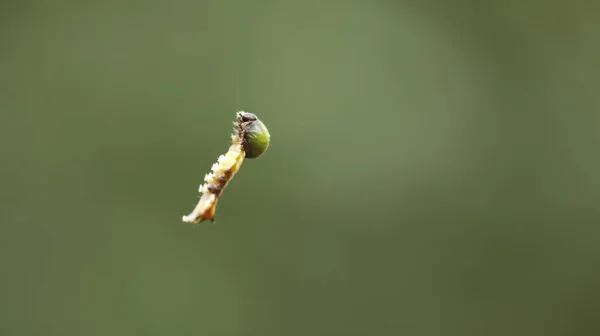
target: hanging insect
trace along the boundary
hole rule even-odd
[[[236,113],[237,119],[234,123],[234,134],[232,134],[232,144],[226,154],[219,156],[218,161],[211,167],[211,172],[205,175],[204,179],[204,183],[200,185],[199,192],[202,194],[198,203],[192,212],[188,215],[183,215],[182,222],[197,223],[207,220],[214,222],[215,213],[218,200],[225,187],[237,172],[245,158],[251,159],[261,156],[268,148],[270,140],[270,135],[268,129],[254,114],[242,111]]]

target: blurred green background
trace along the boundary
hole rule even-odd
[[[0,335],[600,335],[600,95],[599,3],[585,1],[218,1],[31,1],[0,2],[0,201]],[[231,123],[238,108],[258,114],[272,132],[271,148],[262,158],[246,161],[220,201],[215,224],[188,225],[180,217],[190,212],[198,199],[197,189],[205,173],[230,144]]]

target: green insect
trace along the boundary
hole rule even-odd
[[[263,122],[258,119],[257,116],[251,113],[240,111],[238,113],[238,117],[241,122],[241,126],[243,130],[243,148],[246,153],[245,157],[250,159],[259,157],[268,149],[270,141],[270,134]]]

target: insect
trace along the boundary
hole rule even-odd
[[[238,171],[245,157],[250,159],[257,158],[266,152],[269,146],[270,138],[270,133],[264,124],[259,120],[255,114],[240,111],[236,113],[236,120],[234,123],[234,133],[231,135],[232,143],[227,153],[223,155],[220,155],[216,163],[212,165],[211,170],[204,178],[204,183],[200,185],[199,190],[201,194],[200,200],[192,212],[188,215],[183,215],[182,222],[197,223],[207,220],[214,222],[216,207],[220,196],[224,189]]]

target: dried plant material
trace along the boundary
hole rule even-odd
[[[244,158],[256,158],[263,154],[268,148],[270,140],[270,135],[267,129],[264,125],[254,114],[241,111],[237,113],[237,119],[234,123],[234,132],[231,137],[232,139],[232,144],[226,154],[219,156],[217,162],[212,166],[211,171],[204,178],[204,183],[200,185],[199,190],[201,194],[200,200],[192,212],[182,218],[183,222],[195,223],[199,223],[205,220],[209,220],[214,222],[216,207],[220,196],[222,192],[242,165]]]

